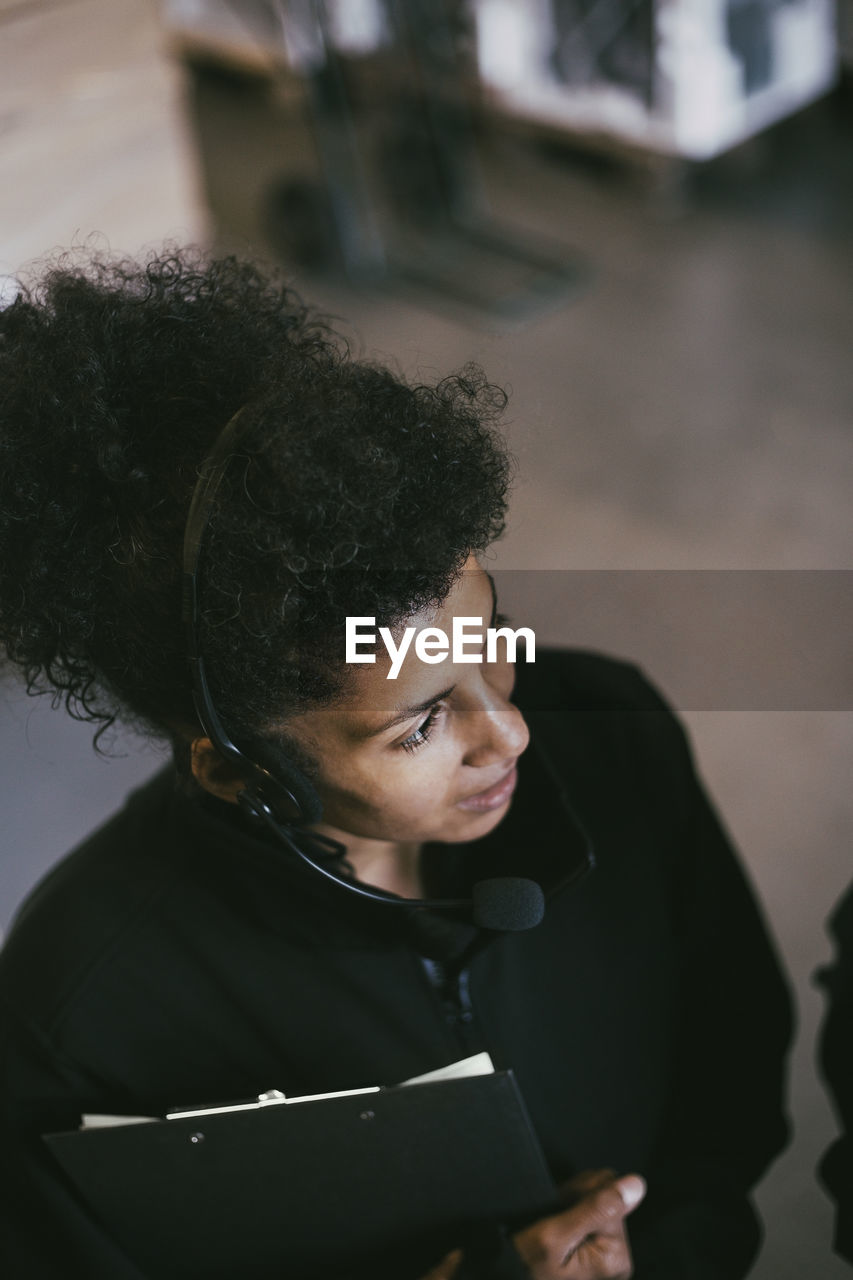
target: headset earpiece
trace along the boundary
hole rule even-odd
[[[253,773],[245,779],[251,791],[256,791],[267,804],[278,821],[285,825],[318,823],[322,815],[322,803],[314,786],[306,776],[288,757],[282,749],[266,741],[255,739],[250,745],[245,757]]]

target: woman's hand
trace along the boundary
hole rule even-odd
[[[631,1256],[625,1228],[625,1218],[642,1200],[646,1189],[643,1180],[634,1174],[617,1179],[612,1170],[599,1170],[582,1173],[561,1187],[561,1193],[571,1204],[565,1211],[537,1222],[513,1236],[514,1245],[534,1280],[625,1280],[633,1274]]]
[[[643,1200],[646,1189],[643,1179],[633,1174],[618,1179],[611,1169],[584,1172],[561,1186],[560,1193],[570,1206],[564,1211],[539,1221],[513,1236],[513,1243],[533,1280],[627,1280],[634,1273],[623,1219]],[[462,1259],[462,1250],[456,1249],[447,1255],[420,1280],[452,1280]]]

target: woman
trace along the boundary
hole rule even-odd
[[[61,264],[2,314],[0,518],[2,639],[33,688],[50,687],[102,730],[120,717],[173,744],[175,763],[49,876],[22,909],[2,956],[6,1234],[14,1276],[138,1277],[152,1272],[109,1237],[68,1188],[39,1135],[77,1126],[81,1112],[160,1115],[173,1106],[249,1097],[271,1087],[307,1094],[405,1080],[483,1049],[515,1074],[567,1208],[512,1233],[496,1228],[482,1249],[396,1262],[387,1275],[583,1277],[628,1276],[655,1277],[742,1277],[759,1242],[748,1192],[785,1139],[780,1077],[789,1028],[787,996],[754,902],[694,774],[682,730],[635,669],[587,653],[541,654],[515,671],[500,646],[493,662],[423,661],[410,648],[394,681],[387,654],[368,664],[343,661],[346,618],[370,618],[394,640],[471,617],[494,622],[493,589],[477,558],[503,528],[509,463],[492,423],[504,397],[473,369],[426,388],[349,357],[342,343],[292,296],[245,265],[171,253],[144,263]],[[493,907],[449,908],[501,877],[542,886],[544,920],[496,918]],[[285,1239],[276,1275],[292,1275]]]

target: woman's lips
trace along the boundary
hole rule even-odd
[[[458,807],[469,810],[482,812],[500,808],[508,801],[515,789],[518,778],[517,769],[514,764],[507,774],[490,788],[458,802]]]

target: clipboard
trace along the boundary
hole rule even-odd
[[[44,1141],[103,1226],[137,1263],[164,1280],[297,1280],[366,1276],[403,1280],[420,1276],[449,1251],[495,1221],[519,1226],[555,1210],[559,1197],[511,1070],[488,1075],[399,1086],[284,1105],[202,1113],[146,1123],[45,1135]]]

